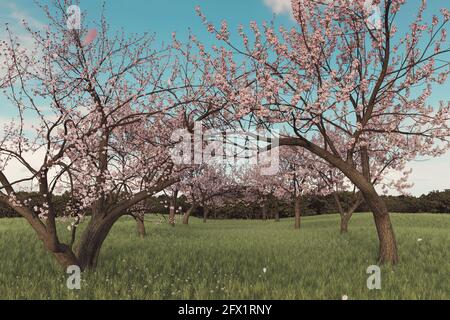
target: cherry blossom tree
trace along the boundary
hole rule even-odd
[[[198,10],[200,17],[207,28],[224,46],[213,46],[212,51],[200,50],[204,61],[209,61],[211,78],[222,94],[216,97],[215,106],[226,105],[221,113],[222,121],[236,127],[244,122],[284,128],[286,133],[280,140],[280,144],[304,148],[338,169],[357,187],[373,214],[379,241],[379,263],[398,263],[397,243],[387,207],[373,185],[374,173],[370,167],[371,156],[377,153],[385,155],[388,164],[392,149],[406,161],[425,156],[439,156],[449,148],[449,123],[450,103],[442,100],[438,105],[430,106],[426,103],[435,86],[446,82],[449,71],[448,55],[449,50],[446,38],[449,11],[444,9],[429,22],[424,21],[425,0],[419,5],[407,30],[401,30],[395,23],[406,0],[376,0],[372,3],[380,8],[379,23],[371,23],[372,10],[365,1],[341,0],[332,1],[292,0],[292,7],[296,25],[289,29],[283,27],[275,28],[274,24],[250,22],[250,33],[241,26],[238,32],[243,43],[238,44],[231,41],[229,28],[225,20],[218,29]],[[354,160],[360,158],[360,165]]]
[[[178,108],[190,92],[181,85],[184,95],[179,94],[176,101],[171,94],[176,91],[178,70],[169,53],[169,47],[157,48],[149,34],[127,36],[120,32],[113,35],[103,16],[98,23],[98,32],[94,35],[85,28],[67,30],[66,1],[54,1],[55,13],[44,7],[49,23],[45,30],[35,31],[23,22],[34,42],[32,49],[24,48],[7,27],[7,39],[0,43],[0,52],[5,63],[5,75],[1,81],[4,95],[10,100],[4,108],[10,114],[15,111],[15,119],[3,131],[0,143],[0,201],[10,207],[27,220],[47,249],[53,254],[61,266],[79,265],[83,270],[95,268],[102,244],[115,222],[124,215],[131,213],[134,206],[175,183],[182,168],[173,164],[169,150],[175,144],[170,138],[172,131],[180,125]],[[75,219],[68,227],[72,234],[70,243],[65,243],[60,239],[52,196],[63,191],[69,191],[71,201],[64,214]],[[24,183],[35,183],[42,201],[41,205],[30,207],[29,200],[18,198],[17,192]],[[88,212],[90,216],[81,237],[77,240],[77,227]],[[21,177],[10,175],[8,169],[12,166],[20,167],[23,173]]]
[[[291,147],[281,147],[280,158],[280,173],[278,177],[280,182],[279,186],[276,193],[279,197],[292,199],[294,204],[295,229],[300,229],[301,225],[301,206],[303,196],[309,194],[324,195],[328,193],[329,189],[326,184],[324,184],[319,173],[320,173],[314,165],[315,158],[305,150],[297,150]]]
[[[140,202],[133,206],[128,210],[128,213],[131,217],[135,219],[136,223],[136,227],[137,235],[141,238],[145,238],[147,234],[146,232],[145,223],[145,216],[148,212],[148,208],[145,201],[141,202]]]
[[[340,233],[344,234],[348,232],[348,224],[353,214],[357,209],[363,202],[363,199],[361,195],[357,190],[354,185],[351,191],[351,198],[349,202],[345,207],[340,197],[340,194],[347,190],[346,186],[342,182],[342,177],[340,172],[336,173],[336,170],[329,170],[322,174],[323,179],[329,188],[333,190],[332,194],[340,217]]]
[[[257,203],[261,204],[264,220],[267,216],[267,211],[275,199],[282,199],[290,201],[294,204],[295,229],[300,229],[301,215],[301,203],[304,195],[313,194],[326,194],[329,190],[328,185],[324,183],[322,176],[315,162],[317,159],[304,150],[298,150],[292,147],[281,147],[279,154],[279,172],[275,175],[263,175],[258,165],[254,165],[247,168],[243,172],[238,179],[244,187],[247,202]]]
[[[169,212],[168,222],[171,226],[175,226],[176,222],[176,214],[178,213],[182,214],[182,207],[178,206],[178,200],[181,193],[180,190],[183,186],[179,183],[176,183],[170,187],[165,190],[164,189],[164,194],[169,198],[163,202],[167,205],[164,206],[167,207]],[[181,174],[179,180],[181,181],[188,173]]]
[[[180,183],[181,187],[180,190],[187,198],[191,205],[191,206],[185,213],[183,217],[183,223],[188,225],[190,216],[195,209],[200,206],[203,208],[203,222],[206,223],[211,207],[215,205],[219,205],[223,203],[224,199],[237,194],[240,188],[233,177],[232,172],[227,172],[225,164],[203,164],[198,166],[188,174],[184,175],[184,176]]]
[[[241,173],[237,175],[237,181],[242,185],[244,198],[241,200],[250,203],[258,204],[261,208],[261,216],[263,220],[267,220],[268,216],[274,216],[270,210],[276,200],[276,193],[280,186],[282,177],[278,175],[266,175],[262,174],[259,165],[253,164],[254,165],[241,167],[240,171]],[[278,212],[275,212],[275,216],[277,221],[279,220]]]
[[[362,196],[355,186],[348,182],[343,174],[338,169],[331,167],[326,163],[325,163],[319,159],[314,164],[315,169],[332,194],[338,212],[340,216],[340,233],[344,234],[348,232],[348,224],[353,214],[363,202]],[[349,191],[347,190],[351,189],[351,198],[344,204],[339,194]]]

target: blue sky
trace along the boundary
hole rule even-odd
[[[211,20],[218,21],[225,19],[237,27],[238,23],[253,20],[261,21],[265,19],[271,19],[273,13],[270,7],[265,5],[263,0],[229,0],[225,1],[213,0],[172,0],[168,1],[158,0],[108,0],[106,5],[108,21],[113,27],[123,27],[130,32],[142,32],[147,31],[156,32],[161,40],[170,39],[172,31],[185,32],[189,26],[196,32],[200,33],[204,31],[195,12],[195,7],[199,4]],[[1,9],[13,4],[28,14],[38,18],[43,18],[38,8],[31,4],[31,0],[2,0],[0,4],[0,19],[9,18],[8,12]],[[91,21],[97,18],[101,9],[102,1],[94,0],[80,0],[80,8],[87,12]],[[288,17],[284,15],[279,19],[289,21]]]
[[[169,39],[173,31],[185,35],[189,26],[195,33],[206,40],[211,39],[206,33],[195,12],[195,7],[199,4],[210,21],[219,22],[223,19],[228,21],[233,30],[241,23],[246,24],[251,20],[260,21],[272,19],[274,12],[278,13],[276,21],[287,25],[292,22],[287,12],[290,8],[290,0],[161,0],[107,0],[106,4],[108,21],[114,29],[124,27],[127,32],[142,32],[146,31],[155,32],[161,41]],[[7,20],[11,21],[11,12],[15,10],[24,16],[31,17],[37,20],[42,20],[43,16],[38,7],[34,5],[32,0],[0,0],[0,22]],[[82,10],[87,12],[89,16],[88,20],[93,21],[99,16],[103,0],[80,0],[80,6]],[[397,20],[400,28],[407,28],[413,11],[422,0],[409,0]],[[425,19],[434,13],[438,14],[440,8],[445,7],[450,8],[450,1],[444,0],[428,0],[428,7]],[[43,3],[52,3],[48,0],[39,0]]]
[[[215,40],[205,30],[195,12],[195,7],[200,4],[209,21],[218,23],[223,19],[227,20],[230,26],[230,30],[235,30],[240,23],[247,25],[252,20],[259,22],[272,19],[277,12],[276,23],[287,25],[292,23],[288,12],[290,0],[127,0],[108,0],[106,4],[106,14],[109,22],[113,29],[124,28],[126,32],[133,33],[152,32],[156,33],[158,41],[170,42],[172,32],[176,31],[181,41],[187,34],[188,28],[207,44]],[[416,185],[410,190],[414,194],[419,195],[435,189],[441,189],[450,188],[450,153],[443,157],[426,161],[417,161],[410,164],[414,171],[411,181]],[[8,22],[15,28],[21,19],[25,18],[37,27],[45,21],[41,11],[31,0],[0,0],[0,37],[3,37],[3,23]],[[88,13],[88,21],[91,26],[99,16],[103,1],[93,0],[80,0],[80,8]],[[400,29],[408,28],[409,22],[414,9],[420,2],[419,0],[410,0],[398,18],[397,23]],[[429,7],[425,19],[433,14],[439,14],[439,9],[445,6],[450,9],[450,0],[428,0]],[[450,89],[448,84],[435,89],[433,98],[429,103],[435,103],[439,100],[450,100]],[[4,111],[0,111],[0,125],[7,116]],[[4,99],[0,94],[0,103],[5,103]]]

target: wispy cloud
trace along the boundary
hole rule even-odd
[[[25,10],[19,7],[13,2],[3,2],[0,4],[0,8],[4,15],[4,19],[8,20],[7,22],[17,26],[22,25],[23,21],[26,21],[30,27],[41,29],[45,27],[45,25],[37,19],[32,16]]]
[[[6,26],[7,25],[13,36],[20,44],[22,49],[23,48],[30,51],[35,47],[34,39],[26,29],[23,24],[24,20],[33,29],[40,30],[44,29],[46,25],[31,15],[27,10],[20,7],[12,1],[2,1],[0,4],[0,39],[8,39],[8,36]],[[0,77],[5,74],[5,67],[4,62],[5,57],[0,55]]]
[[[445,156],[432,159],[420,161],[414,161],[409,164],[409,167],[413,169],[410,179],[415,184],[412,190],[412,194],[419,195],[435,190],[439,190],[450,189],[450,151]]]
[[[31,45],[33,44],[32,38],[29,34],[25,29],[23,25],[25,20],[29,26],[34,29],[44,29],[46,25],[35,18],[30,14],[26,10],[19,7],[15,4],[11,2],[1,2],[0,5],[0,35],[4,38],[6,30],[6,23],[9,29],[21,40],[23,40],[21,44],[24,46]]]

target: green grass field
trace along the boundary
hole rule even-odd
[[[394,267],[382,267],[382,290],[368,290],[366,286],[366,270],[369,265],[376,264],[377,242],[373,221],[369,214],[356,214],[350,222],[348,235],[339,235],[339,217],[335,215],[305,217],[302,221],[302,231],[293,231],[293,220],[287,219],[277,223],[270,221],[210,221],[206,224],[193,218],[190,226],[158,224],[154,216],[148,216],[146,224],[148,237],[140,240],[135,233],[135,221],[125,218],[118,222],[104,244],[96,272],[83,274],[81,291],[69,291],[66,286],[66,275],[54,262],[52,257],[46,253],[29,226],[21,219],[0,219],[0,299],[340,299],[345,294],[351,299],[450,299],[450,215],[406,214],[392,215],[400,252],[401,263]],[[68,238],[67,225],[61,224],[61,232]]]

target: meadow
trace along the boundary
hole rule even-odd
[[[368,266],[375,264],[378,244],[373,220],[370,214],[355,214],[349,225],[349,234],[339,235],[339,215],[328,215],[303,218],[301,231],[293,230],[293,219],[284,219],[279,222],[233,220],[209,221],[205,224],[199,219],[192,218],[189,227],[179,223],[174,227],[161,222],[159,217],[152,215],[146,217],[147,238],[143,239],[138,238],[135,231],[135,222],[129,218],[124,218],[117,223],[103,246],[97,271],[82,274],[82,288],[78,291],[67,290],[66,284],[67,276],[44,249],[31,229],[23,219],[0,219],[0,299],[341,299],[345,295],[350,299],[450,299],[450,216],[425,214],[393,214],[392,218],[397,237],[401,262],[398,266],[382,266],[382,290],[368,290],[366,284]],[[64,239],[68,238],[67,223],[61,223],[60,228]]]

